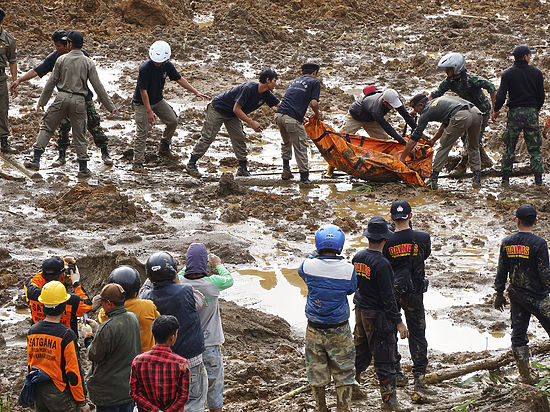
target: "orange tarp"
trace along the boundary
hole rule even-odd
[[[394,181],[400,179],[407,183],[421,186],[425,186],[423,178],[431,176],[433,151],[430,146],[418,143],[406,163],[400,162],[399,157],[405,147],[393,140],[386,140],[357,135],[339,134],[326,124],[312,117],[305,126],[306,132],[316,145],[324,159],[332,166],[348,174],[365,180],[378,181]]]

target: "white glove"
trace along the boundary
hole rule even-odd
[[[80,281],[80,274],[77,266],[75,266],[75,270],[73,271],[71,271],[70,276],[72,284],[73,284]]]

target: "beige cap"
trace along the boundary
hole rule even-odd
[[[113,302],[121,302],[125,300],[125,295],[124,290],[121,285],[115,283],[111,283],[104,286],[100,294],[100,298],[103,300],[107,300]]]
[[[402,106],[403,106],[403,104],[400,99],[398,93],[393,89],[388,89],[382,93],[382,99],[392,106],[394,108],[398,108]]]

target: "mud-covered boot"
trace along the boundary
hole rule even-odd
[[[397,400],[396,393],[396,389],[395,382],[388,382],[388,383],[380,385],[380,391],[382,399],[381,410],[388,411],[408,411],[411,409],[399,407],[400,406]]]
[[[9,145],[8,140],[8,138],[7,137],[4,137],[0,138],[0,149],[2,153],[11,154],[17,152]]]
[[[327,404],[326,403],[325,390],[325,386],[312,386],[312,393],[316,403],[316,411],[319,412],[328,412]]]
[[[337,412],[351,412],[351,407],[352,393],[354,385],[344,385],[336,388],[337,402]]]
[[[313,184],[309,179],[309,171],[300,171],[300,186],[305,187],[312,187],[313,185]]]
[[[429,395],[433,395],[437,392],[433,390],[428,387],[425,381],[425,375],[414,376],[414,391],[422,394]]]
[[[396,367],[396,386],[399,387],[404,387],[408,385],[408,380],[404,375],[401,369],[400,365],[399,363]]]
[[[526,384],[533,385],[538,381],[539,377],[533,370],[530,365],[530,352],[528,346],[522,346],[518,347],[513,347],[512,349],[514,358],[516,362],[522,382]]]
[[[78,160],[79,166],[78,177],[83,177],[81,178],[89,177],[91,173],[90,174],[90,170],[87,167],[87,160]]]
[[[59,150],[59,154],[57,159],[53,162],[51,166],[54,167],[59,167],[65,164],[66,162],[66,151],[64,150]]]
[[[247,161],[246,159],[244,160],[239,160],[239,166],[236,175],[239,176],[250,176],[250,173],[247,168]]]
[[[467,154],[463,154],[459,163],[452,171],[449,175],[452,176],[458,177],[462,176],[466,173],[468,164],[468,154],[466,153]]]
[[[200,171],[198,169],[197,164],[196,164],[199,159],[199,157],[195,155],[191,154],[189,161],[185,168],[186,168],[186,170],[191,176],[196,177],[200,177],[201,175]]]
[[[481,187],[481,171],[474,171],[473,173],[473,177],[472,184],[474,188],[478,188]]]
[[[503,172],[501,182],[501,186],[505,187],[509,187],[510,185],[510,172]]]
[[[438,180],[439,172],[433,171],[432,171],[429,182],[427,183],[427,187],[431,189],[432,190],[437,190],[438,188]]]
[[[335,169],[334,167],[329,165],[326,172],[325,177],[330,178],[332,178],[334,173]]]
[[[534,178],[536,187],[537,186],[542,186],[544,185],[543,180],[542,173],[534,173]]]
[[[479,146],[481,165],[481,169],[485,169],[489,168],[493,166],[493,162],[486,152],[483,146]]]
[[[283,160],[283,171],[281,177],[282,180],[288,180],[293,179],[294,176],[293,175],[290,168],[290,160],[284,159]]]
[[[110,156],[108,151],[108,147],[106,146],[105,146],[101,148],[101,152],[103,163],[108,166],[113,165],[113,161]]]
[[[26,168],[38,171],[40,168],[40,160],[42,153],[43,155],[43,150],[34,149],[33,158],[32,160],[28,160],[23,163]]]
[[[177,157],[171,150],[170,144],[167,140],[163,139],[161,139],[158,151],[158,156],[166,158],[173,159],[177,158]]]

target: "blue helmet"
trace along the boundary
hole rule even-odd
[[[335,225],[330,224],[321,227],[316,231],[315,238],[315,243],[317,252],[320,252],[322,250],[332,250],[340,254],[342,251],[345,240],[345,234],[339,227]]]

